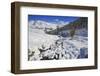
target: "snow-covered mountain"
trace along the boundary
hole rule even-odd
[[[79,26],[78,28],[75,32],[75,34],[73,38],[72,38],[69,36],[64,36],[60,35],[63,34],[70,33],[70,30],[66,29],[65,26],[68,28],[71,26],[70,23],[68,27],[67,23],[68,25],[68,22],[64,22],[60,21],[55,23],[52,23],[44,21],[38,20],[36,21],[32,20],[34,21],[29,21],[29,39],[28,37],[29,41],[28,54],[28,60],[31,61],[36,60],[34,61],[39,60],[60,60],[73,59],[88,58],[88,33],[85,27],[84,27],[80,29],[79,30]],[[60,33],[62,33],[58,35],[59,34],[49,34],[44,31],[45,28],[49,28],[50,30],[50,28],[55,29],[50,31],[52,32],[53,30],[53,33],[56,32],[57,27],[58,25],[60,29],[59,32]],[[72,23],[75,24],[75,22]],[[83,22],[82,20],[81,22]],[[86,24],[85,26],[87,26]]]
[[[29,24],[29,28],[37,28],[41,29],[48,28],[56,29],[57,26],[62,27],[63,27],[63,26],[68,24],[68,22],[61,21],[53,23],[54,22],[48,22],[40,20],[31,20],[30,22],[29,20],[28,26]]]

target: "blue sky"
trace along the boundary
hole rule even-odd
[[[28,21],[35,20],[40,20],[48,22],[50,22],[54,23],[58,21],[59,23],[59,21],[70,22],[77,20],[77,19],[81,17],[66,16],[58,16],[46,15],[28,15]]]

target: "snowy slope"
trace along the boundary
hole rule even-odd
[[[35,23],[33,22],[35,21],[31,22],[30,21],[29,28],[29,52],[28,57],[29,61],[36,60],[53,60],[57,59],[55,60],[70,59],[86,58],[88,58],[88,41],[87,36],[80,36],[82,35],[80,34],[84,32],[79,30],[77,33],[79,34],[76,34],[73,38],[72,40],[68,35],[68,37],[64,37],[56,35],[53,35],[47,34],[44,32],[44,28],[48,26],[51,28],[52,27],[54,29],[56,25],[51,25],[51,23],[44,22],[42,21],[38,21]],[[86,31],[85,33],[87,33]],[[38,27],[40,28],[37,28]]]
[[[51,43],[55,41],[58,37],[54,35],[50,35],[46,34],[43,30],[36,29],[33,29],[29,30],[29,41],[30,45],[29,43],[29,48],[31,48],[35,46],[39,46],[38,47],[42,45],[42,44],[46,44],[44,45],[48,44],[49,46],[50,42],[51,42]]]
[[[32,34],[31,38],[30,36],[29,39],[29,44],[30,42],[29,46],[30,50],[35,52],[35,55],[34,56],[30,58],[30,60],[34,60],[34,57],[36,57],[35,60],[39,60],[44,57],[48,57],[50,59],[54,58],[57,54],[59,54],[59,59],[77,59],[80,54],[80,49],[85,48],[87,48],[87,38],[85,37],[77,36],[76,35],[72,41],[70,38],[71,37],[63,38],[59,38],[59,37],[55,35],[53,36],[54,35],[49,35],[44,33],[42,29],[41,31],[36,29],[35,29],[33,34],[32,32],[32,30],[30,34]],[[40,52],[38,48],[41,48],[42,50],[42,44],[45,48],[46,49],[47,49],[51,47],[51,49],[49,50],[47,50],[41,54],[43,56],[39,56],[40,54]],[[87,50],[85,50],[86,55],[87,54]],[[58,44],[55,44],[55,42],[58,42]],[[60,44],[63,43],[63,46]],[[57,58],[57,57],[55,58],[56,60]],[[64,56],[61,56],[62,55]]]

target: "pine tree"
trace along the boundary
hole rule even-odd
[[[59,34],[59,26],[56,27],[57,31],[56,33]]]
[[[72,40],[75,34],[75,28],[73,27],[70,31],[70,36]]]

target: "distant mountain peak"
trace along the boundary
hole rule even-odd
[[[53,23],[54,22],[50,22],[39,20],[30,20],[32,21],[28,21],[30,22],[28,23],[30,28],[39,28],[43,29],[46,28],[50,28],[55,29],[57,26],[62,27],[65,25],[70,24],[67,22],[61,21]]]

